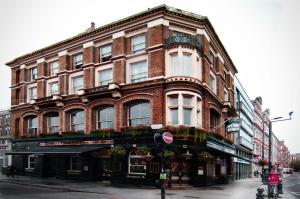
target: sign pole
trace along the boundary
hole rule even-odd
[[[163,178],[161,180],[161,199],[165,199],[165,178],[164,180],[166,173],[165,175],[164,168],[164,158],[165,144],[163,141],[161,144],[161,177],[159,178]]]

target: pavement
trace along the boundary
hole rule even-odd
[[[125,185],[116,186],[112,185],[108,182],[99,181],[95,182],[85,182],[70,180],[65,180],[53,178],[43,178],[24,176],[16,176],[13,178],[8,178],[4,175],[0,175],[0,182],[29,186],[39,187],[57,190],[95,194],[106,194],[115,199],[130,199],[139,198],[151,199],[160,198],[160,190],[152,187]],[[260,187],[265,189],[264,194],[266,194],[267,186],[262,184],[261,178],[249,178],[245,179],[239,180],[230,184],[196,188],[192,187],[177,188],[171,188],[166,190],[166,199],[184,198],[217,199],[215,198],[224,199],[251,199],[256,198],[257,188]],[[284,199],[293,199],[295,198],[286,191],[284,183],[284,193],[279,196]],[[289,176],[284,176],[285,178]]]

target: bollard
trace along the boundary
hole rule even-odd
[[[264,193],[263,195],[264,189],[262,188],[258,188],[257,190],[256,199],[264,199]]]

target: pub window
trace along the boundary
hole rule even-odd
[[[97,124],[97,128],[99,129],[110,128],[114,128],[114,118],[115,112],[113,107],[107,107],[105,108],[99,109],[97,112],[97,120],[98,118]]]
[[[71,113],[70,116],[71,121],[70,128],[73,131],[83,131],[84,129],[84,111],[75,111]]]
[[[29,117],[28,120],[28,128],[27,133],[32,135],[36,135],[37,133],[37,117],[35,116],[31,117]]]
[[[160,169],[159,170],[160,166],[158,162],[151,162],[149,165],[149,169],[151,173],[159,173]]]
[[[112,171],[116,172],[121,171],[121,162],[112,162]]]
[[[27,156],[27,168],[30,169],[34,169],[35,163],[35,156],[34,155],[31,155]]]
[[[48,125],[47,132],[50,133],[54,133],[59,132],[59,118],[58,114],[54,114],[56,115],[52,115],[47,118],[48,119],[47,123]]]
[[[148,102],[144,102],[136,104],[135,104],[129,107],[129,126],[133,126],[132,127],[140,125],[150,125],[150,103]]]
[[[70,157],[69,168],[69,170],[74,170],[72,171],[77,170],[81,170],[81,161],[80,157]]]

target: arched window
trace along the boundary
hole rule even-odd
[[[84,129],[84,111],[80,110],[77,110],[70,113],[70,130],[73,131],[83,131]]]
[[[133,126],[132,127],[140,125],[150,125],[150,103],[148,102],[142,102],[129,106],[129,126]]]
[[[97,110],[97,129],[110,128],[114,128],[114,118],[115,112],[113,107],[106,107]]]
[[[49,115],[48,113],[47,120],[47,132],[50,133],[55,133],[59,132],[59,114],[57,113],[50,113]]]
[[[37,131],[38,121],[36,116],[31,116],[27,117],[27,134],[36,135],[37,133]]]

